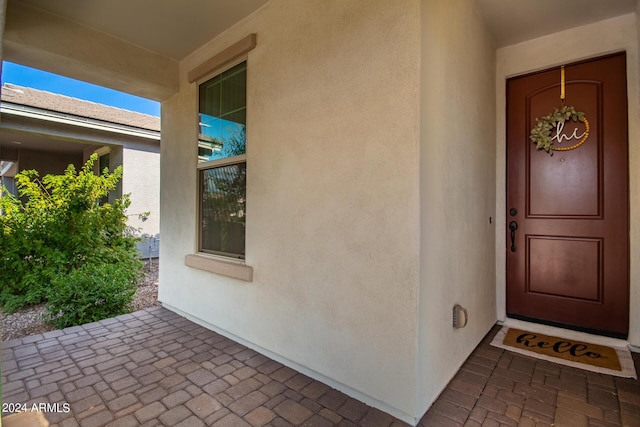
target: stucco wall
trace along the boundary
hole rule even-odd
[[[497,138],[496,191],[498,196],[497,203],[496,258],[498,317],[503,320],[506,315],[505,299],[506,285],[505,273],[506,269],[504,244],[505,240],[505,175],[506,171],[505,136],[505,90],[506,78],[579,60],[624,50],[627,54],[627,65],[629,121],[630,202],[630,328],[629,341],[636,346],[640,346],[640,172],[640,126],[637,119],[640,115],[638,32],[636,14],[632,13],[514,45],[502,48],[497,51],[497,95],[496,99],[497,111]]]
[[[419,360],[420,385],[418,397],[421,410],[426,410],[495,321],[494,243],[495,223],[495,89],[494,78],[495,50],[488,32],[474,2],[442,0],[424,0],[422,4],[422,63],[420,172],[421,198],[421,250]],[[452,328],[452,307],[457,303],[468,309],[469,324],[463,329]]]
[[[159,233],[160,203],[159,199],[160,189],[160,157],[159,148],[155,147],[147,150],[123,148],[123,155],[122,159],[123,169],[122,188],[124,193],[130,193],[131,204],[127,211],[129,225],[139,230],[141,234],[155,235]],[[140,220],[138,215],[144,212],[150,212],[148,219],[144,222]]]
[[[416,416],[415,394],[419,228],[418,158],[419,118],[419,1],[358,0],[293,2],[275,0],[187,58],[181,65],[181,91],[162,105],[162,223],[160,300],[166,305],[293,366],[368,403],[408,420]],[[185,73],[251,32],[257,34],[257,47],[248,54],[248,149],[246,263],[254,268],[254,282],[247,283],[184,266],[184,257],[196,249],[196,85],[186,83]]]

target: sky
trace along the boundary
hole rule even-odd
[[[9,83],[42,90],[129,110],[156,116],[160,116],[160,104],[156,101],[143,98],[84,82],[5,61],[3,62],[1,84]]]

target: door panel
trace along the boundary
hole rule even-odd
[[[549,236],[534,236],[528,235],[527,240],[528,259],[526,284],[527,284],[526,292],[562,297],[566,297],[588,301],[602,302],[602,282],[599,267],[602,263],[601,249],[602,239],[588,239],[568,238]]]
[[[546,152],[539,152],[533,143],[529,143],[527,158],[527,190],[529,198],[527,205],[528,217],[600,217],[601,197],[601,175],[598,130],[598,123],[587,114],[591,127],[588,142],[578,148],[569,152],[556,152],[551,160]],[[567,83],[567,92],[577,94],[570,99],[570,104],[575,106],[580,111],[598,111],[602,103],[599,96],[599,91],[593,89],[600,86],[594,82]],[[550,113],[549,106],[559,106],[559,93],[558,86],[553,86],[526,99],[527,107],[529,111],[527,129],[534,127],[536,123],[535,119]],[[569,122],[565,127],[571,129],[568,133],[572,134],[574,129],[578,129],[577,134],[581,135],[585,129],[585,125]],[[559,146],[568,146],[567,140],[563,140]]]
[[[507,315],[536,320],[617,336],[627,336],[629,315],[628,232],[628,152],[626,84],[626,57],[622,53],[565,66],[566,103],[585,113],[590,125],[589,136],[583,145],[569,151],[555,151],[552,157],[529,140],[529,132],[536,124],[536,118],[544,116],[560,106],[560,68],[507,80],[507,226],[513,221],[518,224],[511,241],[511,231],[507,228]],[[586,130],[585,123],[568,121],[560,133],[558,147],[572,146]]]

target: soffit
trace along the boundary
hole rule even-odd
[[[82,153],[87,148],[87,144],[80,143],[59,139],[54,140],[40,135],[23,134],[19,134],[7,132],[0,132],[0,160],[6,157],[3,153],[6,152],[17,153],[21,150],[32,150],[52,152],[63,153]],[[17,157],[15,159],[11,156],[14,161]]]
[[[476,0],[491,32],[497,47],[505,46],[536,38],[574,27],[580,26],[608,18],[634,12],[636,8],[637,0]]]
[[[28,4],[82,25],[97,30],[169,58],[180,60],[268,2],[268,0],[54,0],[13,0],[22,3]]]

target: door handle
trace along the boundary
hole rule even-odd
[[[511,252],[515,252],[516,251],[515,240],[515,233],[518,227],[518,225],[516,221],[512,221],[509,223],[509,227],[511,235]]]

